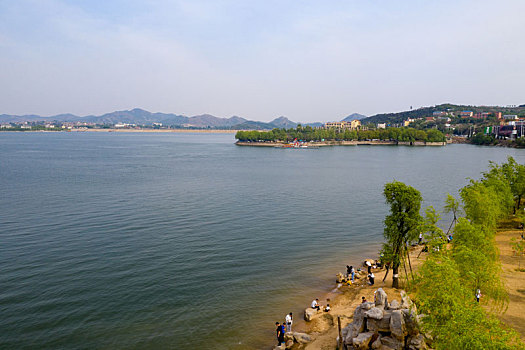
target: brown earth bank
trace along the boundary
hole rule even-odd
[[[330,293],[319,299],[323,308],[328,302],[331,308],[331,312],[323,312],[317,317],[313,318],[309,323],[302,320],[294,320],[293,332],[303,332],[309,334],[313,340],[304,347],[305,350],[332,350],[337,348],[338,326],[338,316],[341,321],[341,329],[345,327],[352,322],[354,310],[361,302],[363,295],[367,301],[374,301],[374,293],[378,288],[382,288],[386,293],[389,300],[401,300],[400,293],[401,289],[395,289],[391,287],[392,283],[392,271],[389,272],[387,278],[383,283],[383,278],[385,277],[386,269],[372,269],[375,276],[375,284],[372,286],[367,283],[366,274],[366,267],[359,266],[365,273],[360,276],[355,283],[348,286],[344,284],[338,287],[335,283],[335,289]],[[416,246],[411,249],[410,256],[412,267],[415,270],[426,258],[427,253],[421,253],[422,246]],[[340,272],[345,272],[346,268],[342,267]],[[404,271],[400,271],[400,276],[404,276]],[[305,308],[309,306],[305,304]],[[301,319],[305,314],[301,315]]]
[[[518,332],[525,341],[525,257],[522,256],[520,262],[520,257],[513,251],[511,239],[521,240],[521,236],[522,230],[505,228],[498,231],[496,238],[496,243],[499,249],[502,266],[502,277],[508,293],[509,298],[508,309],[499,316],[500,319]],[[521,270],[518,268],[520,264]]]

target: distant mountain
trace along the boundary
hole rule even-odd
[[[261,122],[253,121],[245,121],[244,123],[235,125],[232,126],[231,129],[238,130],[270,130],[275,128],[278,126],[273,125],[273,124]]]
[[[279,117],[268,123],[273,125],[277,128],[287,128],[285,129],[293,128],[297,127],[298,123],[291,121],[287,118],[283,116]]]
[[[341,121],[344,121],[349,122],[353,120],[360,120],[368,117],[362,114],[354,113],[346,117]]]

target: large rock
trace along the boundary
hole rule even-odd
[[[414,336],[419,334],[420,326],[420,318],[417,314],[415,310],[416,309],[402,309],[403,316],[405,321],[406,328],[409,335]]]
[[[292,349],[292,348],[294,345],[294,341],[292,340],[287,340],[285,344],[287,350],[288,349]]]
[[[375,333],[371,332],[366,332],[364,333],[360,333],[357,337],[353,338],[353,344],[355,349],[362,350],[368,349],[370,342]]]
[[[309,335],[305,333],[293,332],[294,341],[298,343],[303,344],[310,342],[312,340],[310,336]]]
[[[367,318],[372,319],[381,320],[383,317],[383,311],[382,309],[377,307],[374,307],[364,313]]]
[[[386,293],[382,288],[379,288],[375,293],[375,307],[383,309],[388,308],[387,294]]]
[[[391,315],[390,322],[390,329],[392,336],[400,340],[404,340],[404,338],[407,334],[407,332],[405,324],[403,312],[400,310],[393,310]],[[387,345],[389,344],[384,344]]]
[[[374,349],[380,349],[382,345],[381,342],[381,336],[377,336],[379,337],[373,342],[372,341],[371,348]]]
[[[381,339],[381,343],[385,346],[390,348],[394,350],[402,350],[404,347],[404,342],[392,337],[382,337]]]
[[[389,304],[388,309],[393,310],[401,309],[400,308],[401,305],[400,305],[399,301],[395,300],[394,300]]]
[[[293,332],[287,332],[284,334],[284,338],[285,342],[288,342],[290,340],[294,340]]]
[[[319,310],[311,308],[306,308],[304,314],[304,319],[309,322],[310,321],[315,317],[322,313]]]
[[[400,308],[403,309],[414,309],[416,308],[415,304],[411,301],[410,297],[407,295],[405,291],[401,291],[400,293],[401,297],[401,304]],[[417,313],[417,310],[416,311]]]
[[[367,328],[369,331],[378,332],[390,332],[390,321],[391,313],[390,311],[387,311],[383,312],[383,318],[380,320],[372,319],[368,319],[367,322]]]
[[[407,340],[407,345],[409,350],[424,350],[428,349],[427,345],[426,345],[424,337],[422,334],[418,334],[418,335],[410,337]]]

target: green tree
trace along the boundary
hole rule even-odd
[[[385,218],[384,225],[384,235],[388,243],[392,248],[392,265],[393,279],[392,288],[399,288],[399,267],[401,263],[401,258],[405,255],[407,247],[407,243],[415,239],[418,235],[422,220],[419,213],[422,199],[420,192],[410,186],[398,181],[394,181],[385,185],[383,193],[387,202],[390,206],[390,214]]]

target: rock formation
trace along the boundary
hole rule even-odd
[[[410,349],[411,350],[424,350],[428,349],[424,336],[419,331],[420,327],[420,317],[417,313],[416,307],[404,291],[401,292],[402,301],[393,300],[389,305],[387,299],[387,295],[380,287],[375,294],[375,302],[368,302],[360,304],[355,310],[352,323],[348,324],[342,331],[342,337],[344,342],[348,349],[354,349],[358,350],[369,349],[392,350]]]

